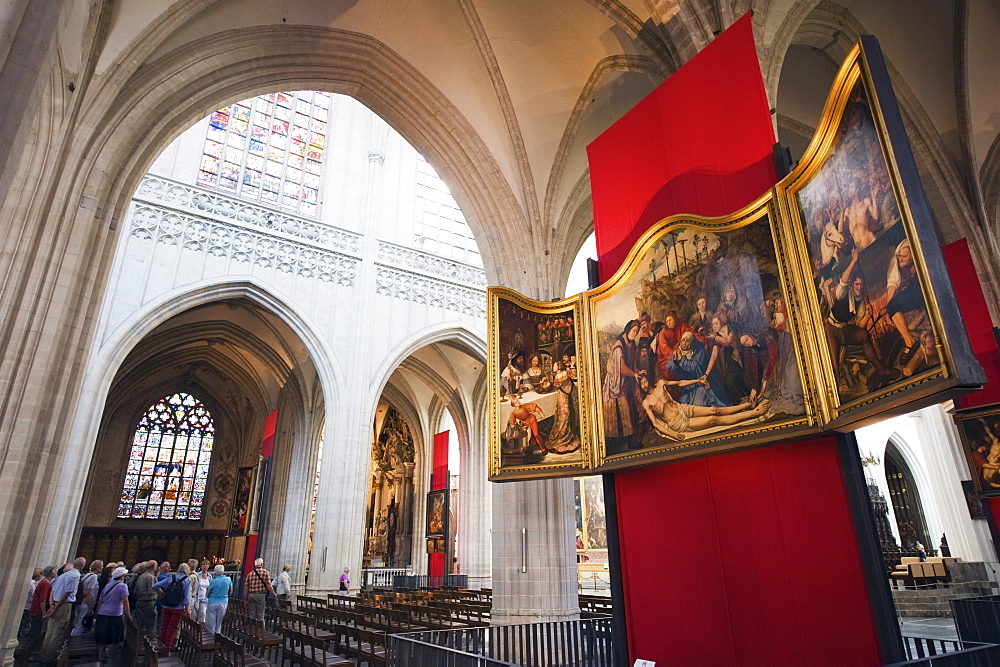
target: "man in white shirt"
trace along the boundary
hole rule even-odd
[[[82,571],[86,565],[86,560],[81,557],[71,563],[67,563],[65,570],[52,584],[52,596],[53,606],[42,616],[49,619],[46,634],[39,656],[41,662],[55,662],[63,645],[68,638],[73,618],[72,613],[81,577]]]

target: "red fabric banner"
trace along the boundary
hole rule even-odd
[[[433,462],[432,491],[444,489],[448,487],[449,445],[449,437],[450,431],[446,431],[435,434],[433,444]],[[428,574],[432,577],[443,577],[446,573],[446,554],[442,553],[429,554],[429,569]]]
[[[654,223],[667,216],[684,213],[712,216],[728,215],[755,200],[777,182],[771,151],[775,140],[768,104],[754,45],[751,18],[749,13],[729,28],[588,146],[596,241],[601,281],[611,278],[639,237]]]
[[[676,665],[882,665],[856,539],[834,437],[826,437],[643,469],[615,473],[622,562],[631,663],[638,658]]]
[[[273,452],[275,437],[278,411],[274,410],[265,420],[261,446],[260,450],[260,454],[264,459],[269,459]]]
[[[955,295],[974,355],[985,371],[987,379],[982,390],[965,395],[954,400],[956,407],[964,409],[1000,403],[1000,353],[983,290],[967,240],[963,239],[941,247],[952,284],[961,288],[955,290]]]

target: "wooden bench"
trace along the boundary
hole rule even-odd
[[[220,634],[215,634],[216,649],[213,653],[212,667],[268,667],[270,663],[252,655],[247,655],[243,647],[231,639]]]

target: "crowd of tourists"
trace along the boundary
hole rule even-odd
[[[100,661],[105,662],[107,648],[124,641],[125,619],[135,624],[139,632],[154,640],[161,654],[167,655],[174,649],[181,617],[188,617],[203,625],[207,632],[219,634],[234,585],[221,564],[212,567],[208,560],[191,559],[173,571],[169,562],[142,561],[127,569],[122,562],[106,564],[100,560],[93,560],[88,567],[85,559],[80,557],[60,568],[54,565],[36,570],[28,586],[18,636],[23,652],[32,659],[44,663],[54,663],[67,640],[93,631]],[[288,565],[273,579],[260,558],[244,578],[243,589],[251,615],[262,621],[268,598],[289,599],[291,588]]]

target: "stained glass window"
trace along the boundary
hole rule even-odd
[[[199,185],[229,193],[297,214],[312,217],[317,216],[320,166],[323,160],[330,100],[330,93],[313,91],[275,93],[241,101],[212,113],[208,120],[208,127],[198,179]]]
[[[159,400],[148,408],[140,420],[133,435],[130,455],[117,514],[118,518],[147,519],[178,519],[201,520],[215,431],[211,416],[203,403],[187,393],[177,393]]]

